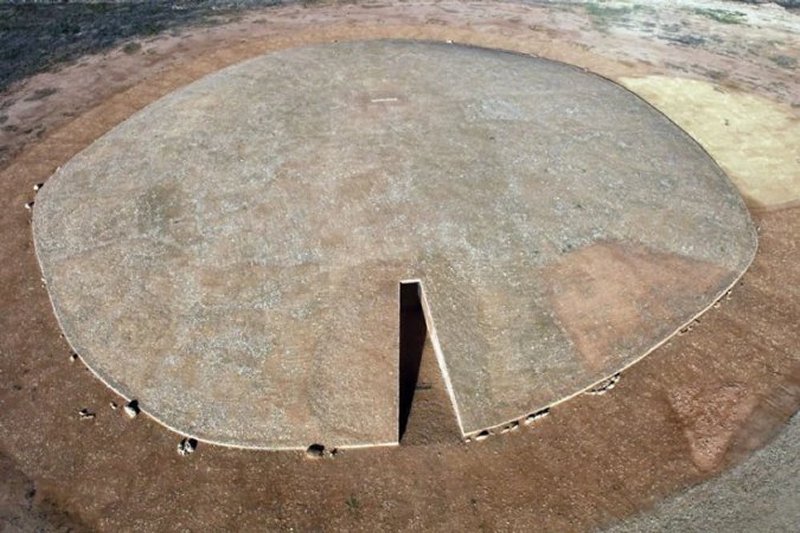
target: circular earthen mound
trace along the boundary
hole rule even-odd
[[[264,448],[305,448],[313,442],[342,447],[398,442],[398,284],[418,282],[433,344],[462,434],[466,436],[523,417],[586,389],[639,359],[701,313],[731,286],[749,265],[756,247],[755,233],[740,196],[715,164],[686,134],[640,99],[611,82],[563,64],[499,51],[421,42],[371,41],[304,47],[272,53],[213,74],[154,103],[106,134],[59,171],[37,197],[33,227],[37,252],[56,313],[70,343],[99,377],[168,427],[210,442]]]

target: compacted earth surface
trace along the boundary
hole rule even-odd
[[[606,528],[703,530],[708,528],[780,530],[800,519],[800,506],[791,496],[800,467],[792,450],[800,400],[800,365],[797,330],[800,302],[797,232],[800,221],[800,111],[798,14],[779,5],[726,2],[409,2],[301,3],[266,7],[226,6],[213,16],[189,17],[150,32],[131,29],[129,40],[70,41],[93,35],[90,16],[56,35],[80,51],[42,72],[36,60],[23,75],[4,74],[5,88],[0,95],[0,297],[0,521],[7,530],[412,530],[523,530],[568,531]],[[181,436],[129,408],[73,355],[56,322],[34,253],[29,202],[35,201],[34,187],[105,133],[148,104],[212,72],[264,53],[304,45],[387,38],[458,43],[513,51],[566,62],[599,74],[632,90],[692,135],[728,174],[746,202],[758,231],[759,247],[751,267],[726,296],[657,350],[604,386],[563,403],[501,434],[464,444],[418,310],[400,309],[418,318],[416,327],[401,332],[400,348],[414,353],[420,367],[400,447],[356,450],[269,452],[183,442]],[[412,394],[401,382],[401,404]],[[747,483],[747,496],[733,488]]]

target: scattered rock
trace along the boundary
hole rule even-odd
[[[333,458],[339,453],[337,448],[327,448],[323,445],[314,443],[307,448],[306,453],[307,457],[312,459],[327,458]]]
[[[614,388],[619,381],[622,374],[618,373],[607,379],[601,382],[587,391],[587,394],[596,395],[604,394]]]
[[[525,419],[525,424],[528,425],[532,424],[537,421],[549,415],[549,408],[548,408],[529,414]]]
[[[197,447],[197,440],[192,438],[183,438],[179,443],[177,447],[177,451],[179,455],[184,456],[190,455],[194,452]]]
[[[511,431],[517,430],[519,427],[519,422],[515,421],[506,425],[501,429],[501,433],[507,433]]]
[[[70,362],[73,362],[77,361],[78,358],[78,354],[74,352],[71,352],[69,358]]]
[[[34,204],[34,202],[32,201],[25,203],[24,206],[27,210],[31,210],[33,208]]]
[[[478,441],[482,441],[488,438],[491,434],[488,430],[484,430],[477,435],[475,436],[475,440]]]
[[[310,458],[315,459],[321,458],[325,456],[325,447],[320,444],[312,444],[307,448],[306,452],[306,456]]]
[[[138,403],[138,400],[133,399],[124,406],[124,412],[131,418],[135,418],[139,414],[140,410]]]
[[[33,190],[36,192],[38,192],[44,185],[44,183],[38,183],[33,186]]]
[[[327,458],[333,458],[338,454],[338,450],[337,448],[333,448],[329,450],[325,449],[324,456]]]
[[[79,411],[79,418],[82,420],[87,420],[94,419],[96,415],[92,412],[87,409],[88,408],[84,408]]]
[[[109,405],[112,410],[116,410],[118,408],[118,404],[115,402],[111,401],[109,404]]]

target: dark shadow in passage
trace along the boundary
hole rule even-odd
[[[413,402],[414,394],[416,390],[422,356],[427,334],[427,329],[420,294],[420,286],[418,282],[400,283],[399,329],[399,437],[401,441],[406,430]]]

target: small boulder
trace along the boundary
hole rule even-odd
[[[133,399],[124,406],[123,410],[130,418],[134,418],[140,413],[140,409],[138,404],[138,400]]]
[[[183,438],[179,443],[177,447],[177,451],[179,455],[183,456],[187,456],[193,453],[197,446],[197,440],[192,438]]]

